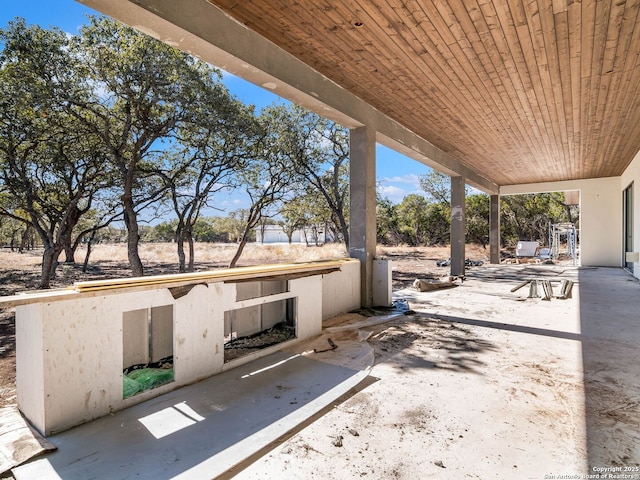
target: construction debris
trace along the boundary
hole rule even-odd
[[[32,428],[28,422],[21,414],[17,407],[12,405],[0,409],[0,477],[6,478],[3,474],[13,468],[21,464],[42,453],[55,450],[57,447],[40,435],[36,430]]]
[[[316,353],[321,353],[325,352],[332,351],[338,348],[338,347],[335,343],[331,338],[329,338],[327,339],[330,346],[330,348],[319,350],[314,348],[313,352]]]
[[[465,259],[465,267],[482,266],[484,262],[481,260],[477,260]],[[452,265],[451,264],[451,258],[446,259],[448,260],[444,260],[436,261],[436,266],[440,267],[444,267]]]
[[[456,277],[448,276],[441,279],[433,280],[420,279],[416,279],[413,284],[413,288],[421,292],[430,291],[457,286],[455,282]]]
[[[561,280],[560,291],[559,295],[554,295],[553,290],[552,281],[548,280],[531,279],[519,284],[510,290],[513,293],[529,284],[529,292],[527,298],[541,298],[544,300],[551,300],[552,298],[563,299],[571,298],[571,293],[574,282],[566,279]]]

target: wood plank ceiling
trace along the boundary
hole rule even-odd
[[[640,148],[640,1],[586,0],[510,0],[208,0],[239,21],[499,185],[619,176]]]

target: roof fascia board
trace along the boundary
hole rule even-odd
[[[463,176],[469,184],[488,193],[498,193],[498,186],[445,152],[382,113],[274,44],[241,24],[205,0],[76,0],[87,6],[119,20],[166,43],[198,57],[228,72],[273,92],[322,116],[337,122],[349,128],[356,128],[366,125],[376,131],[378,141],[424,164],[453,176]]]

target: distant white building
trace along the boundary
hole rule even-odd
[[[268,225],[264,227],[255,227],[256,239],[256,243],[272,244],[275,243],[288,243],[289,241],[287,234],[281,226],[277,225]],[[309,228],[307,229],[296,229],[292,234],[291,243],[323,244],[324,243],[333,241],[332,235],[326,235],[322,229],[315,232]]]
[[[267,225],[264,227],[255,227],[256,239],[256,243],[288,243],[289,241],[287,235],[282,227],[278,225]],[[304,243],[304,238],[302,230],[295,230],[292,235],[292,243]],[[262,237],[264,232],[264,238]]]

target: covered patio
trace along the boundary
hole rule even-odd
[[[478,267],[459,287],[422,293],[409,289],[396,292],[394,297],[407,301],[414,313],[382,316],[383,323],[351,314],[326,321],[322,336],[314,340],[56,435],[48,438],[59,449],[13,470],[17,479],[51,478],[76,479],[134,475],[138,478],[273,478],[274,472],[281,478],[546,478],[599,473],[600,468],[630,467],[629,476],[640,455],[638,434],[640,385],[635,371],[640,357],[637,346],[638,281],[620,269],[515,265]],[[510,291],[521,282],[531,278],[552,280],[573,279],[572,299],[530,299],[526,290]],[[358,321],[360,338],[369,337],[354,350],[353,336],[338,327]],[[336,339],[337,349],[324,352],[327,336]],[[173,418],[160,418],[170,410]]]
[[[88,472],[106,479],[119,464],[123,475],[154,478],[200,478],[204,475],[245,478],[326,478],[559,478],[563,475],[622,475],[607,478],[640,478],[638,350],[639,269],[640,202],[632,187],[640,178],[640,72],[638,60],[640,4],[625,2],[391,2],[240,2],[220,0],[79,0],[85,4],[348,127],[351,131],[350,256],[359,260],[359,305],[373,307],[376,251],[376,143],[380,143],[451,176],[451,275],[467,278],[456,288],[425,293],[397,292],[416,312],[361,329],[375,360],[368,368],[350,368],[341,357],[339,367],[378,380],[365,387],[357,381],[345,389],[321,406],[322,390],[301,383],[308,402],[319,407],[298,418],[296,407],[286,407],[296,421],[284,424],[278,416],[238,432],[233,441],[196,450],[183,432],[179,442],[166,440],[147,470],[139,468],[141,457],[118,438],[127,410],[100,419],[101,448],[83,435],[93,422],[51,437],[67,447],[15,470],[17,478],[86,478]],[[550,191],[580,191],[580,267],[499,266],[499,196]],[[465,268],[465,184],[491,195],[490,248],[492,265],[468,272]],[[217,409],[208,393],[195,392],[203,409],[189,414],[208,443],[228,434],[232,425],[242,425],[253,405],[233,400]],[[575,281],[572,299],[526,299],[526,291],[510,292],[513,287],[533,277]],[[157,398],[137,405],[135,440],[153,453],[157,438],[140,429],[138,419],[181,402],[182,389],[171,392],[170,405]],[[204,427],[222,415],[234,415],[221,433]],[[273,380],[252,391],[273,400]],[[310,365],[306,362],[279,378],[295,378]],[[312,361],[323,362],[345,349],[339,347]],[[237,391],[237,399],[251,398],[252,393]],[[236,459],[223,465],[217,459]]]

